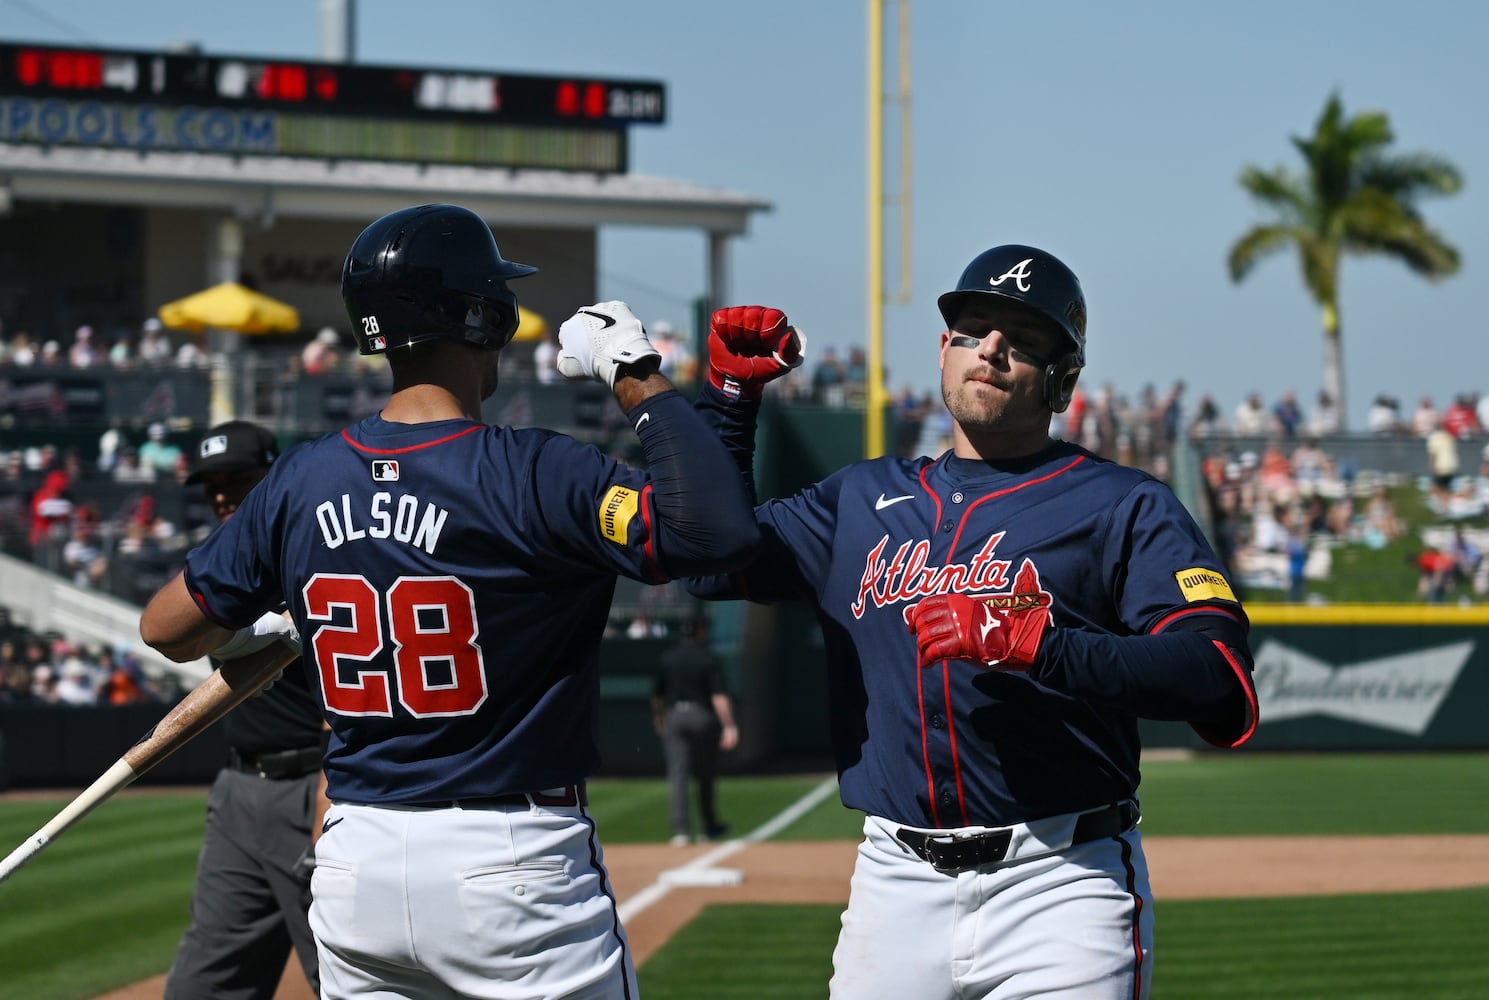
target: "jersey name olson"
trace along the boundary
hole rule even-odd
[[[424,549],[430,555],[434,554],[448,511],[409,494],[403,494],[395,499],[390,492],[377,492],[372,495],[368,509],[354,514],[350,494],[342,494],[338,500],[326,500],[315,508],[316,519],[326,546],[334,550],[347,542],[365,539],[392,539]]]

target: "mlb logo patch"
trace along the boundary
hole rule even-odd
[[[378,351],[386,350],[386,337],[379,335],[369,338],[369,347],[371,350]]]
[[[216,435],[203,440],[200,445],[200,453],[199,457],[204,459],[225,453],[227,449],[227,435]]]
[[[395,482],[399,480],[399,463],[394,460],[374,460],[371,466],[373,480],[377,482]]]

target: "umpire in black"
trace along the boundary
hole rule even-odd
[[[266,691],[235,708],[222,721],[229,757],[210,790],[205,830],[190,907],[191,922],[181,940],[165,986],[164,1000],[272,1000],[293,946],[312,990],[320,995],[316,947],[308,922],[313,832],[325,810],[321,763],[325,744],[324,725],[318,697],[310,689],[300,661],[294,661]],[[226,520],[279,455],[275,437],[264,428],[245,421],[231,421],[211,428],[201,442],[186,484],[200,484],[219,523]]]
[[[718,816],[715,792],[718,752],[733,749],[739,739],[732,704],[724,686],[722,664],[709,645],[709,619],[700,615],[685,623],[682,642],[663,654],[653,688],[654,727],[662,738],[669,786],[673,847],[690,843],[689,791],[692,780],[697,782],[702,836],[709,841],[721,838],[728,829]]]

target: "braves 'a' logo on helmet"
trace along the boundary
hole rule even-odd
[[[1015,279],[1016,286],[1020,292],[1026,292],[1030,290],[1029,280],[1031,276],[1030,269],[1032,258],[1026,258],[997,277],[990,278],[988,284],[995,287],[999,286],[1010,277]]]

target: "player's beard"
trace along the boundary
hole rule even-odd
[[[1026,381],[995,377],[999,383],[995,387],[969,377],[973,370],[959,372],[943,372],[942,385],[943,400],[951,416],[968,440],[981,450],[984,444],[995,444],[995,452],[1007,454],[1010,445],[1015,453],[1021,451],[1019,444],[1027,438],[1031,451],[1043,446],[1047,436],[1051,415],[1040,396]]]

